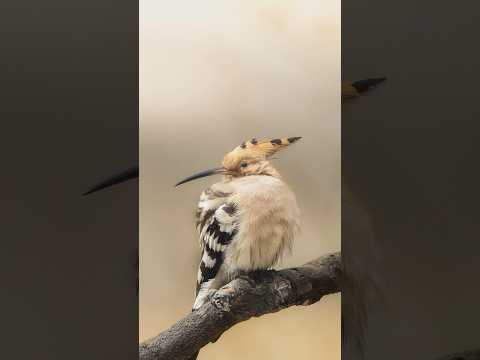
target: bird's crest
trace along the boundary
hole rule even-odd
[[[241,144],[230,152],[226,154],[223,160],[223,164],[224,168],[235,168],[240,161],[247,159],[254,159],[263,160],[267,159],[281,149],[284,148],[301,139],[301,137],[291,137],[287,138],[263,139],[256,139],[254,138]]]

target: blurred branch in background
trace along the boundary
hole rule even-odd
[[[266,314],[273,313],[294,305],[309,305],[318,301],[325,295],[336,293],[340,291],[341,266],[341,256],[339,252],[323,256],[300,267],[286,269],[278,271],[261,271],[238,277],[217,291],[212,293],[209,301],[199,309],[191,313],[168,329],[157,336],[140,344],[140,360],[178,360],[187,359],[208,343],[216,341],[224,332],[236,324],[243,321]]]

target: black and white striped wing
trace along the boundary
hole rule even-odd
[[[204,303],[206,296],[211,288],[220,270],[223,263],[225,250],[237,234],[238,222],[237,210],[235,204],[226,202],[214,209],[200,212],[197,226],[200,233],[200,243],[202,250],[202,256],[198,272],[195,304],[192,309],[197,309]]]

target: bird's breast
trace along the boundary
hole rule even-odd
[[[239,218],[238,233],[226,254],[225,262],[228,264],[227,268],[242,271],[248,271],[260,269],[267,269],[273,266],[287,253],[291,250],[293,240],[299,226],[299,211],[294,194],[282,180],[269,176],[249,176],[233,180],[230,184],[233,190],[228,200],[237,205]]]

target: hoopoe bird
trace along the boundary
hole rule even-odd
[[[230,281],[239,274],[257,270],[266,270],[278,263],[283,256],[291,251],[293,239],[299,228],[299,211],[294,194],[268,159],[278,151],[298,141],[300,137],[289,138],[260,140],[253,139],[243,143],[224,156],[221,167],[201,172],[179,182],[176,186],[204,177],[218,174],[223,175],[223,180],[214,184],[201,193],[196,214],[196,223],[202,255],[198,271],[196,293],[193,311],[204,305],[210,291],[221,287]]]

